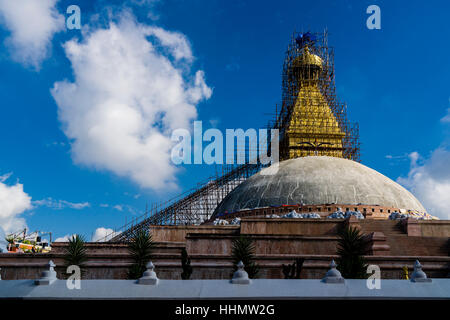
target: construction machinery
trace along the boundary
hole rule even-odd
[[[17,253],[21,252],[26,253],[47,253],[51,251],[51,247],[50,245],[52,238],[52,233],[50,232],[35,231],[27,234],[27,228],[14,233],[8,234],[5,239],[8,243],[7,248],[8,252]],[[47,236],[45,235],[49,235],[50,241],[43,240],[43,236]]]

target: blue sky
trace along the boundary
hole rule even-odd
[[[335,48],[336,85],[339,99],[347,103],[349,119],[359,121],[362,163],[377,170],[411,189],[433,214],[448,218],[442,209],[450,204],[450,157],[448,152],[450,95],[449,74],[450,28],[448,24],[449,3],[445,1],[267,1],[170,0],[150,1],[143,0],[107,1],[45,0],[46,5],[27,21],[27,13],[13,14],[7,4],[13,0],[0,0],[0,182],[5,190],[22,185],[24,193],[32,199],[22,197],[13,206],[0,196],[0,205],[12,209],[0,212],[3,231],[26,225],[33,230],[52,231],[55,238],[75,233],[84,234],[89,240],[97,228],[117,227],[142,213],[146,205],[166,200],[204,180],[214,172],[214,167],[191,165],[172,172],[169,164],[155,168],[144,167],[146,157],[153,159],[151,154],[140,155],[130,154],[143,150],[124,145],[123,159],[116,144],[123,142],[114,129],[102,131],[105,136],[93,143],[85,136],[84,117],[78,118],[77,112],[86,112],[78,104],[88,107],[92,99],[103,97],[108,75],[126,73],[124,83],[141,83],[114,63],[115,55],[108,56],[109,50],[94,51],[97,40],[107,49],[109,33],[101,34],[100,30],[109,30],[113,21],[119,30],[115,34],[129,40],[130,49],[137,50],[145,43],[138,37],[140,28],[150,28],[151,37],[160,39],[159,55],[165,56],[172,70],[180,70],[184,81],[175,89],[190,88],[181,94],[184,105],[181,113],[174,111],[173,120],[183,123],[202,119],[204,127],[231,128],[259,128],[264,126],[281,98],[281,71],[285,48],[293,31],[329,31],[329,44]],[[61,16],[67,17],[66,8],[73,4],[80,6],[83,30],[67,30],[61,26]],[[368,30],[366,9],[371,3],[381,7],[381,30]],[[151,72],[160,73],[162,60],[148,59],[144,54],[132,58],[142,59]],[[89,67],[97,58],[112,62],[104,74]],[[151,100],[159,93],[145,88],[131,96]],[[161,74],[159,91],[169,90],[163,85],[172,86],[174,78]],[[64,81],[78,85],[77,96],[71,96],[70,85],[64,86]],[[31,31],[23,26],[32,21],[42,23]],[[72,58],[63,44],[73,40]],[[95,78],[96,84],[105,81],[93,92],[89,77]],[[25,37],[24,32],[39,32],[42,37]],[[150,182],[132,175],[143,172]],[[31,63],[27,49],[38,60]],[[179,42],[163,45],[168,38]],[[118,101],[122,101],[119,93],[111,94]],[[434,205],[437,194],[442,205]],[[58,91],[52,91],[56,83],[60,83]],[[127,121],[145,121],[144,117]]]

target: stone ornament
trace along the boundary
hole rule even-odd
[[[240,261],[237,265],[238,269],[239,270],[235,271],[231,280],[231,283],[234,284],[242,284],[247,285],[252,283],[251,279],[249,279],[248,274],[244,269],[244,265],[242,261]]]
[[[54,269],[55,265],[56,266],[52,260],[50,260],[47,265],[48,266],[48,270],[43,271],[41,274],[41,278],[37,280],[35,280],[35,285],[50,285],[55,281],[57,280],[56,272]]]
[[[321,282],[325,283],[340,284],[344,283],[345,279],[344,279],[339,271],[339,270],[336,269],[337,266],[334,260],[332,260],[330,264],[330,270],[328,270],[325,276],[321,281]]]
[[[159,281],[159,279],[158,279],[155,271],[154,270],[154,266],[152,262],[151,261],[147,263],[146,267],[147,269],[143,274],[141,278],[139,278],[137,283],[143,285],[157,285]]]
[[[416,260],[414,266],[414,270],[410,278],[412,282],[432,282],[432,279],[428,278],[427,277],[426,273],[422,270],[422,266],[418,260]]]

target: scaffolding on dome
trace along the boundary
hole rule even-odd
[[[268,123],[268,128],[279,130],[281,160],[310,155],[327,155],[360,161],[359,129],[357,123],[353,124],[347,120],[346,105],[338,102],[335,91],[334,72],[334,53],[333,48],[328,47],[326,31],[322,33],[294,33],[288,46],[283,66],[282,81],[282,103],[279,111],[277,105],[275,119]],[[162,204],[156,205],[139,217],[109,234],[99,241],[122,242],[130,240],[136,231],[154,225],[196,225],[208,220],[213,214],[215,209],[228,193],[241,183],[265,166],[260,163],[254,164],[247,163],[239,165],[223,165],[221,173],[183,194]],[[241,150],[235,152],[249,152]]]

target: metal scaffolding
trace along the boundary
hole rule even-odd
[[[294,33],[286,51],[282,75],[282,101],[281,106],[277,106],[276,119],[269,124],[269,126],[280,130],[280,156],[282,160],[311,155],[326,155],[360,161],[359,127],[357,123],[350,123],[347,118],[346,105],[339,102],[336,96],[334,69],[334,49],[328,46],[328,34],[325,30],[323,33]]]
[[[116,230],[99,241],[123,242],[129,240],[138,229],[147,228],[151,225],[193,225],[200,224],[211,217],[215,209],[228,193],[249,177],[253,175],[261,169],[262,165],[258,164],[244,164],[238,166],[224,165],[222,168],[222,175],[209,180],[197,188],[195,188],[175,198],[152,208],[142,216]]]
[[[337,100],[335,91],[334,64],[334,50],[327,45],[327,32],[319,33],[294,33],[288,46],[283,66],[282,81],[282,100],[281,107],[277,106],[275,119],[269,122],[268,128],[279,130],[280,144],[280,159],[282,160],[311,155],[326,155],[360,161],[359,129],[357,123],[351,123],[347,120],[346,105]],[[231,191],[248,178],[256,173],[264,166],[259,163],[255,164],[246,163],[241,165],[222,165],[222,174],[208,180],[197,187],[169,201],[153,207],[143,215],[108,235],[100,241],[120,242],[129,240],[133,235],[135,231],[154,225],[189,225],[203,223],[209,219],[218,205]],[[237,152],[249,152],[247,151],[237,150]]]

